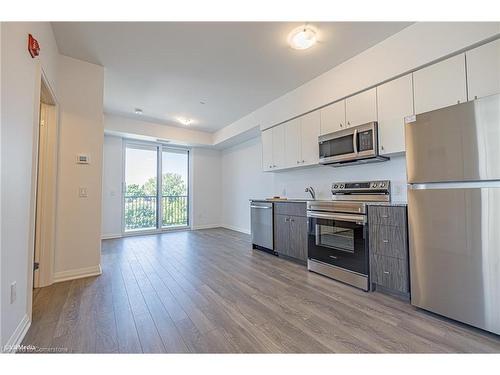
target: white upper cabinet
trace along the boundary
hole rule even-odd
[[[348,98],[345,101],[346,122],[348,127],[353,126],[360,125],[377,120],[377,112],[376,87]]]
[[[413,105],[413,97],[412,76],[410,74],[389,82],[377,87],[378,126],[379,132],[379,149],[381,154],[391,154],[405,152],[405,137],[404,128],[405,124],[404,117],[414,114]]]
[[[267,129],[261,133],[262,147],[262,167],[264,171],[272,170],[273,166],[273,129]]]
[[[273,170],[285,167],[285,124],[283,124],[266,130],[261,133],[263,169],[265,171]]]
[[[345,106],[345,100],[344,100],[331,104],[321,109],[320,110],[320,134],[322,135],[337,131],[342,129],[346,127]]]
[[[285,167],[293,167],[299,165],[301,162],[301,121],[299,117],[295,119],[290,121],[285,124]]]
[[[273,149],[272,153],[273,157],[273,169],[281,168],[285,168],[285,129],[286,123],[273,127],[273,143],[272,141]]]
[[[494,94],[500,93],[500,40],[495,41],[466,52],[468,91],[468,99],[471,100]]]
[[[301,165],[310,165],[317,164],[319,160],[319,153],[318,138],[320,134],[320,112],[318,110],[307,114],[301,117],[301,157],[300,161]]]
[[[440,62],[417,71],[413,73],[414,94],[415,106],[415,113],[418,114],[442,108],[459,103],[465,102],[467,99],[466,85],[465,58],[465,54],[460,54]]]

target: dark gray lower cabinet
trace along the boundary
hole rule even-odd
[[[275,251],[282,254],[288,254],[290,246],[290,224],[289,220],[290,220],[289,216],[283,215],[278,215],[274,214],[274,231]]]
[[[275,251],[282,255],[296,259],[306,263],[307,259],[307,218],[300,216],[294,216],[275,214],[274,219],[274,227]]]
[[[402,206],[369,206],[368,213],[369,237],[370,267],[370,279],[373,287],[380,286],[387,290],[395,292],[408,297],[410,290],[409,279],[407,218],[406,207]]]
[[[308,228],[307,217],[293,216],[290,220],[290,253],[293,258],[299,259],[305,262],[307,261],[307,238]]]

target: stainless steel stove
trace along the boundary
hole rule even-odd
[[[369,287],[369,262],[367,216],[367,204],[371,202],[390,202],[390,181],[385,180],[381,181],[351,182],[332,183],[332,201],[309,201],[307,205],[308,227],[308,269],[367,291]]]

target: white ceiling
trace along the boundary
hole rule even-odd
[[[144,110],[141,118],[167,124],[181,126],[176,117],[186,117],[196,121],[189,127],[201,130],[213,132],[229,124],[278,97],[308,81],[403,29],[410,23],[370,22],[346,22],[312,23],[319,31],[319,43],[308,50],[294,50],[287,45],[288,32],[301,24],[278,22],[259,23],[255,22],[239,23],[168,22],[154,23],[133,22],[127,23],[105,22],[101,23],[87,22],[57,22],[52,24],[59,50],[62,54],[105,66],[104,108],[106,112],[134,117],[134,107]]]

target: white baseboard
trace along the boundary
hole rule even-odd
[[[204,225],[196,225],[192,226],[192,230],[209,229],[215,228],[219,228],[222,226],[219,224],[206,224]]]
[[[56,272],[54,275],[54,283],[59,282],[76,279],[94,276],[101,275],[102,271],[100,264],[99,265],[83,268],[70,270],[66,271]]]
[[[109,234],[103,235],[101,236],[101,240],[110,239],[114,239],[123,237],[122,233],[118,233],[120,234]]]
[[[224,224],[220,226],[221,227],[232,230],[243,233],[247,234],[251,234],[251,231],[245,228],[242,228],[230,225]]]
[[[29,318],[26,313],[7,342],[4,346],[1,351],[7,353],[14,353],[17,349],[17,348],[21,343],[25,336],[31,324],[31,320]]]

